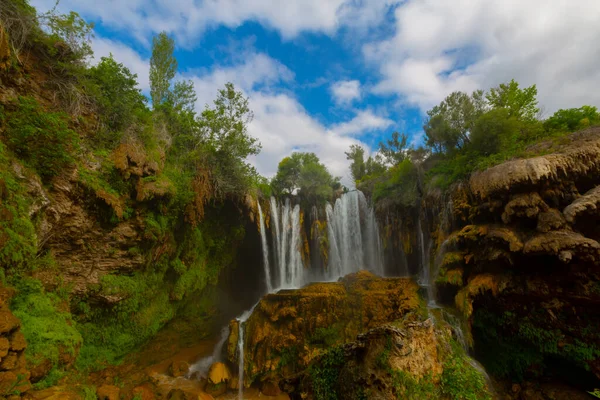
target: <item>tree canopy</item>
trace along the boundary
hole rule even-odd
[[[276,175],[273,179],[271,185],[275,193],[284,194],[296,194],[309,201],[318,201],[329,200],[333,195],[333,191],[341,188],[340,178],[332,176],[324,165],[314,153],[294,152],[291,156],[283,158],[278,166],[278,170]]]
[[[178,64],[173,54],[175,46],[174,39],[171,38],[163,31],[153,38],[152,53],[150,61],[150,90],[153,107],[156,108],[168,99],[171,84],[176,72]]]

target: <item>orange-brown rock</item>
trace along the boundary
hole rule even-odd
[[[21,351],[25,349],[26,349],[27,345],[24,335],[19,331],[17,331],[12,334],[10,338],[10,349],[17,352]]]
[[[170,364],[169,369],[169,374],[174,377],[178,377],[183,376],[189,371],[189,365],[186,361],[182,360],[177,360],[179,361],[174,361]]]
[[[208,379],[209,383],[215,384],[227,383],[231,378],[231,374],[228,367],[224,363],[220,362],[216,362],[211,365],[208,374]]]
[[[103,385],[97,388],[97,390],[96,395],[97,393],[98,400],[120,400],[120,388],[110,385]]]
[[[155,390],[152,384],[148,383],[146,383],[136,387],[132,390],[132,397],[137,399],[138,400],[155,400],[156,398],[155,394]]]
[[[8,339],[4,337],[0,337],[0,359],[6,356],[8,353],[10,347],[10,343]]]
[[[281,391],[279,387],[277,382],[271,381],[270,380],[262,383],[261,386],[260,390],[263,395],[271,397],[277,396],[281,394]]]
[[[6,310],[0,310],[0,334],[7,334],[11,332],[20,327],[20,323],[19,319],[14,316],[10,311]]]
[[[408,278],[380,278],[364,270],[347,276],[336,283],[314,283],[298,290],[284,290],[265,296],[259,303],[245,325],[244,359],[249,361],[245,363],[245,375],[244,386],[250,385],[251,377],[259,375],[266,379],[272,378],[276,381],[294,372],[286,364],[286,358],[294,357],[293,366],[301,369],[307,366],[311,359],[319,354],[321,347],[352,340],[359,333],[374,327],[400,319],[406,314],[419,308],[418,286]],[[228,349],[230,361],[237,361],[237,352],[231,336]],[[230,335],[236,338],[237,332],[234,324]]]

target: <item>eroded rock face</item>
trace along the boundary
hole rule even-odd
[[[262,380],[273,379],[278,381],[283,377],[289,376],[308,365],[311,359],[318,355],[322,349],[351,340],[358,334],[372,328],[400,319],[408,313],[417,311],[419,307],[418,286],[408,278],[379,278],[368,272],[362,271],[350,275],[335,283],[315,283],[298,290],[281,290],[277,293],[267,295],[262,299],[245,325],[245,345],[244,349],[245,369],[244,383],[246,387],[259,375]],[[228,352],[229,359],[237,366],[237,336],[238,328],[237,322],[231,324]]]
[[[469,212],[454,216],[455,231],[450,234],[442,251],[448,252],[441,260],[437,280],[443,300],[456,305],[470,319],[474,335],[475,347],[491,373],[513,379],[534,378],[546,374],[581,383],[600,378],[600,325],[600,160],[600,128],[592,128],[572,135],[570,143],[555,153],[530,159],[510,161],[473,175],[470,180],[470,193],[467,197]],[[435,231],[442,221],[434,221],[429,229]]]

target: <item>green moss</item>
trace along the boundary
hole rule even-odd
[[[483,375],[469,360],[461,346],[453,340],[451,340],[452,352],[446,359],[443,364],[443,372],[441,376],[441,390],[444,395],[453,400],[491,400],[492,398],[488,391],[487,384]]]
[[[395,392],[396,398],[411,400],[440,399],[440,393],[439,389],[435,384],[430,373],[419,379],[402,370],[391,370],[392,382]]]
[[[340,327],[333,324],[332,326],[324,328],[317,328],[313,334],[309,337],[308,342],[311,344],[324,346],[325,348],[329,348],[338,342],[341,336]]]
[[[27,269],[31,267],[31,263],[37,251],[36,246],[35,228],[28,215],[29,201],[26,195],[26,191],[17,178],[11,166],[11,160],[3,144],[0,142],[0,266],[6,270]]]
[[[337,387],[340,370],[345,362],[343,350],[341,347],[334,347],[326,352],[319,360],[317,363],[312,364],[309,368],[309,373],[312,382],[314,394],[316,400],[338,400]]]
[[[22,325],[21,329],[28,343],[28,348],[26,354],[28,361],[34,364],[38,364],[44,360],[50,360],[56,368],[59,364],[60,351],[74,355],[82,342],[82,337],[74,326],[70,313],[61,310],[61,300],[56,294],[45,291],[40,281],[30,278],[15,279],[17,293],[11,303],[11,308],[15,316],[21,320]]]

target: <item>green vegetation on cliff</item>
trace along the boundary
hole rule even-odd
[[[600,115],[596,107],[588,106],[558,111],[546,120],[540,119],[536,85],[520,89],[518,82],[512,81],[491,89],[487,94],[480,90],[469,95],[462,92],[451,93],[438,105],[428,111],[424,127],[426,147],[416,149],[407,145],[407,137],[394,132],[390,140],[381,143],[379,154],[375,157],[364,158],[364,150],[354,145],[346,154],[351,163],[350,170],[358,188],[373,195],[373,200],[382,208],[393,204],[405,207],[414,205],[422,188],[418,187],[418,174],[423,173],[427,184],[444,188],[457,181],[467,179],[472,172],[484,169],[513,158],[536,155],[552,150],[546,146],[538,149],[533,145],[542,141],[557,140],[569,133],[600,123]]]
[[[175,41],[162,32],[153,41],[150,75],[152,110],[137,83],[138,77],[111,56],[102,58],[95,66],[88,65],[92,27],[75,13],[62,15],[53,10],[41,15],[24,0],[14,0],[0,4],[0,35],[8,38],[10,63],[0,66],[1,94],[0,117],[0,264],[4,283],[18,289],[10,307],[20,319],[28,345],[27,358],[31,366],[41,366],[37,387],[53,384],[62,376],[61,371],[75,366],[84,372],[120,362],[123,356],[143,344],[175,316],[188,317],[206,325],[215,308],[215,286],[223,269],[234,264],[236,249],[245,236],[246,217],[239,212],[248,194],[255,196],[264,180],[245,159],[260,152],[260,143],[246,131],[252,116],[247,99],[230,83],[220,90],[213,104],[197,114],[195,89],[190,81],[175,81],[177,62],[173,54]],[[51,240],[56,235],[66,235],[61,242],[76,245],[89,254],[101,250],[110,264],[112,257],[122,253],[138,267],[133,269],[117,264],[81,283],[67,272],[71,247],[67,251]],[[46,215],[46,207],[60,201],[62,195],[82,209],[83,220],[90,220],[97,230],[114,239],[99,243],[88,239],[83,231],[71,235],[60,226],[61,210],[53,210],[59,217],[55,220]],[[140,237],[128,248],[119,248],[122,235]],[[36,82],[31,85],[16,84],[19,80]]]

